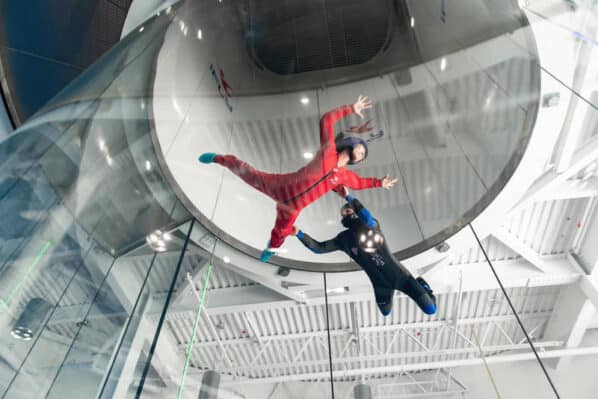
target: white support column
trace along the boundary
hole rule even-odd
[[[580,144],[579,139],[586,130],[583,123],[587,122],[587,116],[594,111],[586,101],[582,99],[577,95],[572,95],[569,102],[559,141],[557,145],[558,151],[554,160],[557,173],[562,173],[568,168],[572,160],[573,154],[576,148]],[[571,85],[572,92],[582,92],[583,88],[595,81],[595,73],[592,73],[598,65],[598,54],[595,46],[584,45],[582,42],[577,42],[577,57],[575,70]],[[594,23],[586,23],[583,29],[585,34],[591,37],[596,37],[596,29]]]
[[[590,323],[595,311],[584,289],[581,282],[586,280],[585,276],[582,276],[579,281],[572,284],[562,289],[556,303],[551,317],[549,320],[544,333],[544,339],[564,340],[566,348],[574,348],[578,347]],[[569,359],[556,359],[555,367],[559,368],[565,366],[569,361]],[[598,293],[594,291],[593,295],[598,299]]]
[[[595,279],[594,275],[590,276],[591,275],[585,275],[580,277],[579,285],[581,289],[587,298],[593,305],[596,310],[598,310],[598,284]]]

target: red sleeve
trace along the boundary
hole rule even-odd
[[[320,120],[320,144],[323,148],[327,144],[334,144],[334,126],[336,122],[352,113],[353,113],[353,105],[343,105],[324,114]]]
[[[361,177],[357,174],[349,170],[345,170],[344,184],[348,187],[354,190],[359,190],[371,188],[375,188],[382,187],[382,181],[381,179],[369,177],[365,178]]]

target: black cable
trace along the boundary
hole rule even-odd
[[[329,360],[330,382],[331,387],[332,399],[336,398],[335,397],[334,393],[333,372],[332,360],[331,349],[331,342],[330,331],[329,318],[328,305],[327,284],[326,273],[323,273],[324,285],[325,300],[326,314],[326,318],[327,334],[328,342]]]
[[[531,347],[537,360],[541,367],[551,387],[555,394],[557,399],[560,399],[560,396],[547,371],[537,352],[535,347],[532,342],[508,295],[500,279],[497,274],[495,269],[487,254],[482,245],[480,240],[470,222],[469,226],[473,233],[484,255],[486,260],[492,271],[513,313],[525,336],[527,341]]]
[[[154,266],[156,262],[157,253],[154,253],[147,272],[139,290],[139,293],[125,324],[121,338],[116,344],[116,346],[113,352],[117,355],[113,359],[106,373],[105,372],[106,379],[97,396],[100,399],[104,393],[115,365],[117,362],[118,356],[125,341],[136,312],[138,310],[138,306],[143,295],[144,289]]]
[[[178,262],[176,269],[173,276],[163,308],[162,313],[158,322],[154,338],[151,345],[137,390],[135,397],[136,399],[140,397],[143,391],[144,384],[155,352],[162,328],[170,302],[179,274],[186,252],[187,246],[190,240],[190,236],[194,225],[195,219],[192,219]]]

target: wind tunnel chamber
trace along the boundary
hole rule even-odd
[[[368,159],[351,169],[362,176],[399,178],[397,185],[390,190],[374,189],[353,192],[380,221],[390,247],[400,259],[412,256],[445,240],[469,222],[492,201],[510,177],[525,150],[537,112],[540,81],[534,37],[526,28],[526,17],[512,4],[491,5],[486,2],[455,1],[446,6],[453,19],[467,20],[467,24],[442,24],[432,1],[378,1],[274,2],[262,1],[183,3],[165,35],[163,49],[157,57],[152,101],[152,138],[164,172],[185,205],[201,223],[225,242],[257,258],[266,245],[275,219],[275,202],[218,165],[199,165],[196,157],[205,152],[234,155],[259,170],[274,173],[288,173],[303,167],[319,149],[319,117],[340,105],[354,103],[359,95],[367,95],[375,104],[361,120],[353,114],[335,124],[336,134],[369,120],[374,129],[363,137],[370,140]],[[335,236],[341,228],[339,211],[342,201],[332,192],[305,208],[295,224],[321,241]],[[287,238],[283,246],[288,252],[273,258],[272,263],[295,269],[336,271],[357,269],[344,254],[313,255],[295,239]],[[501,35],[514,31],[511,42]]]
[[[478,17],[465,24],[443,25],[432,1],[382,1],[270,2],[264,0],[231,2],[180,2],[162,9],[135,29],[0,146],[0,196],[1,322],[0,396],[61,397],[76,390],[78,397],[133,397],[145,378],[154,380],[146,386],[160,387],[164,372],[150,360],[172,355],[180,365],[180,343],[170,346],[156,345],[163,323],[173,329],[176,322],[164,317],[170,303],[182,303],[197,290],[186,278],[209,265],[227,262],[217,249],[257,256],[267,241],[274,218],[274,203],[219,166],[198,164],[197,158],[203,151],[234,154],[259,169],[279,174],[299,169],[318,151],[319,118],[329,110],[367,95],[375,104],[364,116],[373,126],[367,161],[351,169],[363,176],[398,176],[399,182],[392,190],[366,190],[355,193],[382,223],[387,242],[400,259],[414,255],[450,237],[484,209],[503,187],[523,154],[533,126],[539,99],[539,80],[534,39],[520,10],[511,2],[496,6],[487,2],[451,1],[446,11],[455,18]],[[333,254],[316,256],[288,237],[284,245],[289,251],[272,263],[306,271],[356,271],[343,255]],[[296,224],[321,240],[339,232],[339,198],[330,193],[304,210]],[[363,122],[352,115],[336,124],[337,134]],[[512,43],[502,35],[513,31]],[[250,286],[244,278],[237,285]]]

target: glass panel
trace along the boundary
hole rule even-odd
[[[523,358],[522,374],[540,395],[552,396],[552,386],[526,341],[525,330],[545,358],[576,337],[574,314],[586,315],[588,302],[567,279],[546,273],[543,247],[533,242],[522,260],[508,248],[509,236],[481,237],[484,249],[494,259],[505,290],[499,288],[472,233],[461,232],[462,252],[417,270],[409,258],[450,238],[484,210],[511,178],[531,139],[537,169],[549,165],[563,182],[588,186],[596,172],[596,12],[594,2],[378,1],[373,7],[332,0],[323,5],[297,2],[185,2],[151,17],[0,146],[0,318],[3,322],[0,391],[4,397],[82,397],[195,396],[210,385],[228,396],[287,398],[298,392],[306,396],[350,395],[365,381],[379,397],[471,393],[475,398],[493,395],[518,396],[506,363]],[[362,176],[399,178],[389,192],[349,178],[345,182],[384,227],[388,246],[412,275],[392,264],[403,276],[381,274],[385,295],[375,295],[366,275],[341,252],[324,255],[309,252],[291,236],[269,265],[256,260],[267,244],[277,205],[285,205],[322,183],[335,186],[342,150],[331,139],[342,132],[368,141],[368,159],[347,169]],[[330,192],[303,210],[295,224],[320,239],[335,237],[342,200]],[[233,173],[216,165],[197,165],[197,157],[204,152],[230,153],[267,173],[266,183],[249,185],[238,179],[258,175],[244,163]],[[436,292],[438,311],[429,317],[407,296],[393,291],[407,291],[405,280],[421,291],[420,273]],[[321,130],[320,119],[340,106],[356,104],[359,95],[367,95],[374,103],[358,118],[355,106],[342,108],[334,125]],[[541,214],[519,216],[534,227],[542,224]],[[558,220],[545,227],[555,242],[559,237]],[[383,318],[378,303],[395,309]],[[539,257],[540,274],[528,271]],[[188,210],[196,217],[191,233]],[[328,271],[359,271],[334,275]],[[332,160],[322,161],[327,150]]]
[[[328,356],[325,329],[322,280],[315,276],[308,289],[301,294],[285,286],[284,279],[273,266],[262,264],[218,240],[197,222],[193,230],[185,261],[196,266],[194,270],[187,270],[184,278],[179,279],[160,334],[150,370],[156,370],[160,377],[144,379],[143,395],[196,396],[205,391],[233,397],[257,397],[286,398],[289,391],[308,390],[318,397],[330,397],[330,386],[322,383],[313,386],[304,379],[328,379]],[[256,265],[264,272],[260,276],[249,270]],[[313,297],[309,305],[298,305],[297,301],[304,301],[309,297]]]
[[[155,341],[164,324],[163,315],[167,306],[178,298],[170,294],[172,286],[184,282],[184,274],[194,272],[201,266],[188,241],[191,224],[186,223],[173,231],[169,232],[168,250],[164,252],[156,252],[147,245],[125,257],[121,258],[120,275],[115,276],[115,281],[135,281],[139,287],[136,290],[126,285],[126,293],[138,293],[136,297],[130,298],[131,308],[127,322],[123,329],[114,340],[112,349],[106,353],[107,375],[103,376],[105,384],[98,393],[101,398],[123,397],[122,398],[136,397],[141,390],[140,383],[163,387],[170,383],[171,377],[166,367],[149,368],[148,359],[152,357],[167,365],[170,356],[176,358],[179,350],[175,347],[156,347]],[[186,245],[186,256],[181,252]],[[127,272],[133,275],[128,277],[122,274]]]
[[[288,3],[183,4],[163,43],[166,51],[157,58],[155,113],[157,141],[177,189],[184,193],[186,204],[200,221],[212,220],[211,231],[217,231],[226,241],[256,256],[264,248],[275,217],[273,201],[316,234],[328,235],[334,232],[339,204],[331,190],[341,181],[356,191],[385,222],[389,247],[403,259],[440,243],[473,219],[496,197],[517,166],[528,143],[540,100],[541,70],[537,68],[538,52],[523,11],[514,3],[487,6],[485,2],[443,4],[450,18],[446,24],[438,22],[440,8],[427,1],[408,2],[400,5],[382,0],[360,13],[359,6],[333,3],[318,7]],[[338,253],[318,256],[302,250],[293,240],[286,240],[280,265],[319,272],[317,263],[326,262],[333,271],[353,269]],[[360,164],[339,165],[337,143],[320,142],[321,133],[330,139],[340,134],[368,141],[368,158]],[[362,94],[372,99],[372,108],[363,109],[363,120],[350,108]],[[196,158],[204,152],[232,156],[197,165]],[[361,23],[376,27],[363,44],[359,39]],[[388,192],[378,187],[385,175],[399,180]],[[281,236],[289,229],[284,216],[278,221]],[[321,132],[319,122],[327,114],[332,123]],[[518,43],[508,37],[516,30]],[[362,180],[355,174],[375,180]],[[214,216],[210,213],[218,200]]]
[[[156,157],[150,134],[153,127],[146,96],[152,83],[153,61],[160,50],[164,32],[171,16],[164,15],[147,22],[145,37],[136,33],[128,37],[33,118],[0,145],[0,261],[0,318],[3,326],[0,379],[1,397],[94,397],[108,381],[107,388],[127,392],[130,369],[115,361],[120,353],[140,357],[146,341],[128,339],[138,331],[153,335],[156,325],[141,325],[136,315],[149,312],[148,306],[159,307],[169,287],[166,283],[173,275],[187,232],[175,229],[191,218],[167,183]]]

